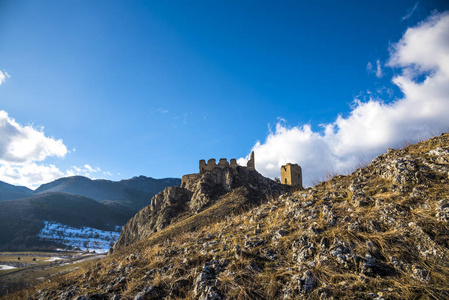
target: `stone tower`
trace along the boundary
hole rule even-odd
[[[255,170],[255,164],[254,151],[252,151],[250,157],[249,161],[247,163],[247,168],[253,170]]]
[[[302,187],[302,170],[300,166],[296,164],[292,164],[288,163],[287,164],[282,166],[281,169],[281,183],[283,184]]]

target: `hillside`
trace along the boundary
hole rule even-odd
[[[0,201],[4,200],[8,200],[24,198],[28,196],[33,194],[32,190],[22,186],[16,186],[0,181]]]
[[[53,299],[85,297],[81,299],[378,299],[448,299],[449,295],[447,280],[449,276],[449,188],[449,133],[398,150],[391,150],[375,159],[368,165],[347,176],[336,176],[311,188],[300,191],[285,191],[279,196],[262,193],[248,205],[241,205],[251,198],[251,185],[232,188],[198,211],[143,236],[134,244],[117,248],[114,253],[89,267],[52,279],[33,289],[5,297],[9,299]],[[153,228],[148,224],[154,221],[153,210],[147,209],[147,223],[141,215],[139,226]],[[162,195],[161,208],[168,198]]]
[[[122,226],[127,220],[127,216],[119,213],[92,199],[82,196],[63,193],[49,192],[21,199],[0,201],[0,250],[40,249],[51,248],[56,244],[41,241],[37,236],[44,227],[44,221],[52,221],[74,227],[80,228],[85,226],[105,230],[114,230],[116,226]]]

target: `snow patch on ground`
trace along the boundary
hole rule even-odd
[[[74,249],[78,247],[83,251],[87,250],[92,251],[93,250],[98,253],[102,253],[107,252],[110,248],[117,240],[120,234],[118,231],[105,231],[89,227],[75,228],[60,223],[48,221],[44,221],[45,225],[38,235],[43,240],[55,242],[65,245],[66,247]]]
[[[7,265],[0,265],[0,270],[2,270],[15,269],[15,267]]]
[[[57,257],[52,257],[49,259],[45,261],[53,261],[60,260],[63,258]]]

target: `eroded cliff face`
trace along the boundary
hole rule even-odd
[[[274,194],[277,194],[288,188],[264,177],[256,171],[242,167],[236,168],[217,168],[203,174],[195,174],[184,176],[180,187],[169,187],[153,197],[151,204],[138,212],[123,228],[120,236],[113,248],[114,251],[120,249],[152,234],[181,219],[197,213],[214,204],[221,198],[237,188],[245,189],[247,192],[245,201],[242,201],[242,205],[247,205],[254,202],[267,200],[272,198]]]
[[[150,205],[142,209],[132,218],[128,222],[122,229],[121,234],[113,249],[115,250],[139,240],[140,238],[149,236],[153,233],[160,230],[170,224],[172,219],[179,215],[182,212],[186,210],[188,201],[191,197],[192,193],[185,189],[178,187],[168,187],[153,197]]]

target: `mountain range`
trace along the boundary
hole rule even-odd
[[[53,248],[57,246],[54,242],[50,243],[39,240],[37,236],[39,232],[44,226],[44,221],[56,222],[77,228],[85,226],[105,230],[114,230],[123,225],[140,209],[149,204],[152,197],[168,186],[180,186],[180,180],[175,178],[154,179],[149,177],[141,176],[116,182],[108,180],[94,180],[80,176],[73,176],[59,179],[41,186],[34,191],[22,186],[15,186],[0,181],[0,250],[18,250],[43,249]]]

